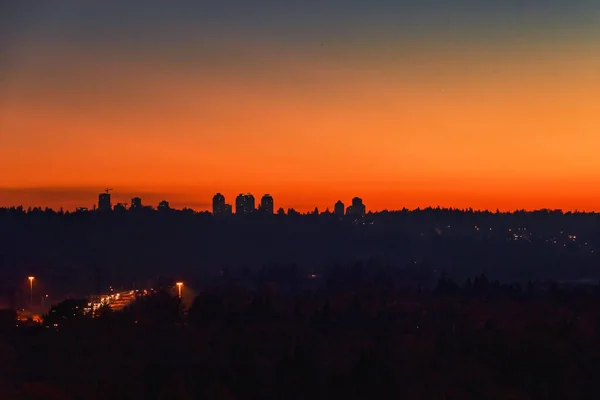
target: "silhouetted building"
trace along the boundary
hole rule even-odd
[[[262,212],[266,213],[271,215],[274,214],[274,201],[272,196],[268,194],[266,194],[262,197],[261,201],[261,205],[260,207]]]
[[[114,207],[114,211],[119,212],[123,212],[127,210],[126,205],[123,203],[117,203]]]
[[[239,194],[236,198],[236,213],[237,215],[241,215],[245,213],[245,197],[243,194]]]
[[[339,200],[335,203],[334,208],[334,215],[341,219],[344,216],[345,212],[345,208],[344,203],[340,200]]]
[[[110,193],[103,193],[99,195],[98,206],[98,210],[104,212],[113,210],[112,209],[111,197]]]
[[[352,205],[348,207],[347,211],[347,215],[356,216],[364,216],[366,213],[366,208],[361,199],[357,197],[356,197],[352,199]]]
[[[251,213],[251,212],[255,211],[256,208],[255,203],[255,199],[253,195],[251,194],[246,194],[245,197],[246,199],[247,213]]]
[[[213,204],[212,202],[213,211],[213,215],[217,216],[226,214],[225,213],[226,204],[225,202],[225,198],[221,193],[217,193],[213,198]]]
[[[166,211],[170,210],[170,206],[168,201],[162,200],[158,205],[158,210],[161,211]]]
[[[225,204],[224,214],[229,216],[232,215],[232,205],[228,204]]]
[[[142,199],[139,197],[133,197],[131,201],[131,209],[134,210],[142,209],[143,207],[142,203]]]
[[[241,194],[236,197],[236,215],[247,215],[255,211],[255,197],[251,194]]]

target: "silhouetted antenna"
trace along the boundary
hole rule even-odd
[[[114,189],[108,188],[106,189],[105,190],[106,194],[110,194],[108,193]]]

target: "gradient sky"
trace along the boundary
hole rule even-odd
[[[174,206],[207,209],[214,192],[222,192],[231,204],[239,192],[272,193],[277,206],[302,210],[332,208],[334,201],[360,195],[370,210],[439,206],[483,209],[556,208],[600,211],[600,3],[596,0],[467,1],[437,0],[221,0],[217,1],[97,0],[5,0],[0,3],[0,207],[13,205],[63,207],[92,206],[102,188],[114,188],[115,202],[139,195],[152,205],[165,198]]]

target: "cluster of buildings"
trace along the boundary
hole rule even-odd
[[[272,196],[268,194],[263,195],[257,209],[255,198],[252,194],[248,193],[238,195],[235,200],[235,215],[248,215],[252,213],[258,212],[269,215],[274,215],[274,200]],[[334,208],[334,214],[340,218],[344,217],[345,215],[359,217],[366,214],[366,208],[361,198],[354,197],[351,204],[346,208],[344,204],[341,200],[335,203]],[[218,193],[214,195],[212,203],[212,213],[216,216],[221,216],[232,215],[234,210],[232,205],[227,203],[224,195]],[[100,194],[98,200],[98,211],[122,211],[127,210],[128,203],[118,203],[113,207],[109,188],[105,192]],[[144,208],[141,197],[135,197],[131,199],[130,210],[140,210]],[[158,210],[166,210],[170,209],[168,201],[161,201],[158,206]]]
[[[265,214],[274,214],[274,201],[272,196],[268,194],[262,196],[259,207],[256,208],[254,195],[248,193],[246,194],[240,194],[236,197],[235,206],[235,215],[247,215],[256,212],[261,212]],[[344,204],[340,199],[334,206],[334,214],[341,218],[345,215],[360,217],[366,214],[366,208],[361,198],[355,196],[352,200],[351,205],[346,208]],[[226,203],[225,196],[218,192],[213,198],[212,209],[213,215],[220,216],[233,214],[233,209],[232,205]]]
[[[141,197],[132,197],[129,209],[127,206],[130,204],[126,203],[116,203],[113,208],[110,191],[112,189],[107,189],[105,192],[100,194],[98,200],[98,204],[97,209],[102,212],[111,211],[126,211],[127,209],[132,210],[140,210],[144,208]],[[169,210],[170,206],[168,201],[161,201],[158,205],[158,210]],[[77,209],[80,211],[87,211],[87,209]]]
[[[245,194],[240,194],[236,197],[235,206],[235,211],[236,215],[247,215],[257,211],[262,213],[271,215],[274,214],[274,201],[272,196],[268,194],[262,196],[260,204],[257,210],[255,203],[255,199],[253,195],[249,193]],[[221,193],[217,193],[213,198],[213,214],[217,216],[230,215],[233,213],[233,209],[232,205],[226,203],[225,198]]]
[[[344,203],[339,199],[334,206],[334,214],[341,218],[345,215],[354,216],[358,217],[366,215],[366,208],[364,204],[362,199],[358,197],[354,197],[350,206],[345,209]]]

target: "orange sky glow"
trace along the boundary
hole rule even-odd
[[[207,210],[215,192],[222,192],[230,204],[240,192],[269,193],[275,198],[275,206],[300,210],[332,208],[338,198],[348,204],[353,196],[361,196],[369,210],[411,208],[433,206],[501,210],[554,208],[600,211],[600,59],[596,42],[568,41],[546,45],[497,43],[491,48],[482,45],[399,46],[391,42],[351,52],[343,47],[311,46],[289,50],[277,43],[228,46],[232,54],[253,54],[242,64],[208,62],[197,68],[171,61],[148,61],[143,54],[112,56],[101,51],[47,46],[42,50],[21,53],[18,68],[10,73],[0,96],[0,206],[91,207],[104,187],[114,188],[114,201],[127,201],[138,193],[152,206],[165,198],[176,206]]]

